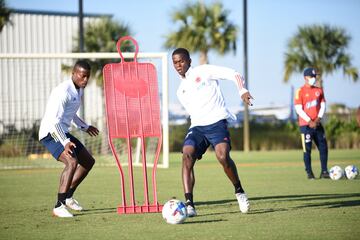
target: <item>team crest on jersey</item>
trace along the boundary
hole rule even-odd
[[[318,91],[316,91],[315,94],[318,98],[320,96],[320,92]]]
[[[194,80],[198,83],[202,80],[200,79],[202,78],[198,77]]]
[[[305,104],[305,107],[308,109],[312,107],[313,107],[317,106],[318,102],[316,98],[315,100],[308,102]]]

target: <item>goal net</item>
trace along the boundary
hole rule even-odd
[[[54,53],[50,54],[0,54],[0,169],[62,167],[62,165],[56,162],[38,140],[39,125],[44,113],[50,91],[61,82],[71,77],[71,69],[77,59],[86,59],[94,63],[105,60],[119,63],[120,59],[118,53],[71,53],[61,54]],[[98,166],[116,165],[109,146],[106,129],[104,98],[102,79],[102,70],[100,66],[99,71],[92,75],[89,83],[84,92],[83,106],[77,114],[89,124],[96,126],[100,131],[99,137],[91,137],[73,127],[71,133],[79,139],[95,157]],[[168,168],[169,164],[168,109],[168,66],[166,53],[138,53],[138,62],[150,62],[156,66],[159,89],[159,94],[161,105],[163,139],[162,148],[162,153],[159,159],[158,167]],[[149,138],[146,143],[146,149],[147,161],[150,166],[154,158],[158,139]],[[141,154],[140,143],[138,139],[132,139],[133,159],[135,165],[141,165],[140,158]],[[127,165],[127,150],[126,143],[120,140],[116,143],[121,162]],[[134,58],[134,53],[124,53],[124,58]]]

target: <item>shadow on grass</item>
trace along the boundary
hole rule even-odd
[[[347,198],[360,197],[360,193],[347,193],[345,194],[312,194],[292,195],[285,195],[273,196],[257,197],[249,198],[249,200],[256,200],[254,201],[261,200],[268,200],[287,201],[309,201],[313,200],[332,199]]]
[[[250,203],[254,206],[248,214],[260,214],[295,210],[309,208],[320,208],[318,207],[332,208],[349,207],[360,206],[360,193],[348,193],[346,194],[312,194],[290,195],[267,196],[261,197],[255,197],[249,198]],[[267,202],[295,202],[298,201],[306,202],[306,204],[300,204],[302,205],[274,208],[256,208],[256,206],[259,206],[262,202],[266,203]],[[117,207],[111,208],[102,208],[86,209],[79,213],[75,214],[75,216],[81,216],[97,214],[103,214],[110,213],[112,214],[117,213]],[[230,205],[232,204],[237,205],[236,198],[232,199],[228,199],[208,201],[203,201],[195,202],[196,206],[207,205]],[[238,214],[240,211],[234,211],[230,212],[225,210],[230,206],[224,206],[225,211],[221,212],[212,213],[201,215],[206,216],[226,214]],[[219,220],[193,221],[187,223],[205,223],[209,222],[226,221],[221,219]],[[354,200],[347,199],[350,198],[359,198]],[[319,201],[317,202],[311,202],[313,201]]]
[[[352,207],[356,206],[360,206],[360,193],[348,193],[346,194],[312,194],[290,195],[267,196],[261,197],[257,197],[249,198],[250,204],[253,204],[253,206],[259,206],[262,202],[266,203],[267,202],[287,202],[306,201],[306,204],[303,204],[295,206],[291,206],[283,208],[276,208],[260,209],[252,208],[248,214],[259,214],[275,212],[287,211],[300,209],[307,208],[316,208],[320,207],[329,208]],[[236,198],[232,199],[227,199],[211,201],[203,201],[194,203],[199,206],[204,205],[218,205],[237,204]],[[207,215],[214,215],[234,213],[238,213],[238,211],[234,212],[227,212],[225,211],[220,213],[212,213]],[[354,200],[348,198],[359,198]],[[311,201],[318,201],[315,203]],[[279,206],[279,204],[276,205]]]
[[[80,216],[96,214],[100,214],[113,213],[117,213],[117,208],[99,208],[95,209],[86,209],[81,211],[81,212],[74,214],[74,216]]]
[[[228,221],[224,219],[215,219],[213,220],[200,220],[190,221],[186,221],[182,224],[195,224],[210,223],[219,222]],[[202,215],[200,216],[204,216],[206,215]]]

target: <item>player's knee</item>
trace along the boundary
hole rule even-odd
[[[92,168],[95,164],[95,160],[92,156],[89,160],[89,169],[87,170],[91,170]]]
[[[186,166],[191,167],[193,162],[193,158],[191,154],[189,153],[183,153],[182,158],[183,164]]]
[[[75,158],[68,158],[66,162],[65,163],[66,168],[70,169],[71,170],[75,171],[75,170],[77,167],[78,162],[77,161]]]
[[[226,153],[219,153],[221,154],[217,154],[216,156],[219,162],[225,167],[229,165],[229,161],[228,157]]]
[[[192,160],[192,156],[191,153],[185,152],[182,154],[182,160],[185,161],[191,161]]]
[[[95,159],[91,156],[85,159],[79,159],[79,164],[83,167],[88,171],[90,171],[94,165],[95,163]]]

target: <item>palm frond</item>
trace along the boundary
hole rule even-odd
[[[173,48],[182,47],[186,48],[191,52],[200,52],[207,55],[207,54],[211,49],[222,55],[232,51],[236,54],[236,46],[238,27],[234,24],[228,21],[228,17],[229,11],[223,9],[223,5],[219,1],[208,6],[198,2],[196,3],[188,3],[178,10],[171,13],[173,24],[179,28],[165,36],[166,39],[164,43],[164,48]]]
[[[301,73],[304,68],[312,66],[320,70],[322,74],[330,74],[338,70],[342,69],[344,74],[351,77],[355,82],[357,79],[357,74],[352,70],[357,69],[351,66],[350,56],[345,52],[351,38],[343,28],[335,27],[326,24],[324,25],[320,25],[300,26],[296,34],[288,41],[284,64],[285,65],[284,78],[284,82],[288,81],[292,73],[297,72]]]

